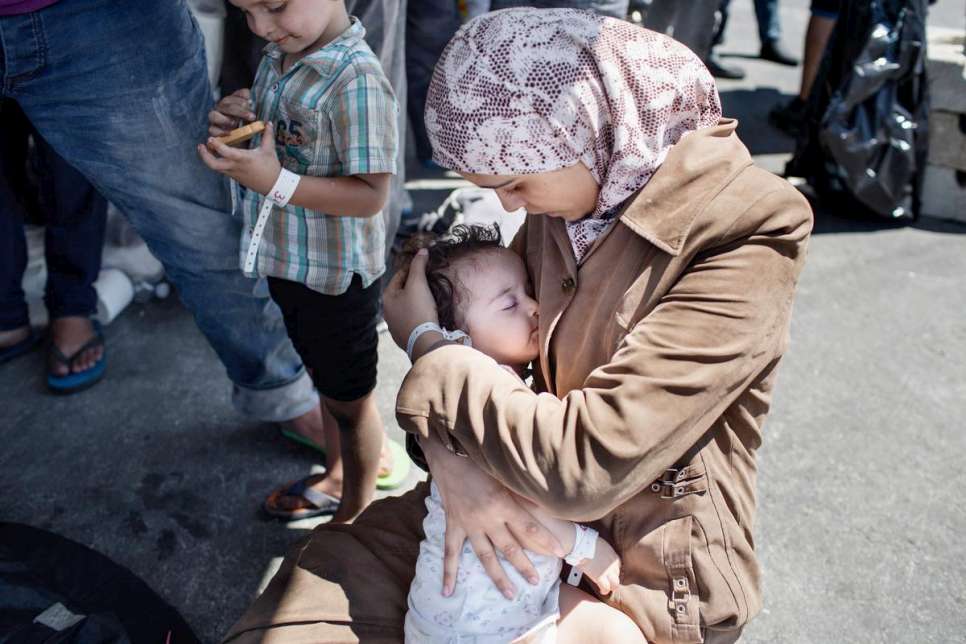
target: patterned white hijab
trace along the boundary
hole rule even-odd
[[[619,207],[629,196],[645,185],[664,160],[669,149],[690,131],[716,125],[722,113],[714,80],[699,58],[683,45],[670,38],[621,21],[578,10],[517,8],[484,14],[468,22],[452,39],[436,66],[428,96],[425,119],[435,161],[444,167],[473,174],[518,175],[558,170],[582,161],[601,187],[595,210],[582,220],[568,223],[568,231],[578,262],[605,228]]]

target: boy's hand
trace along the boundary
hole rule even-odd
[[[249,150],[230,147],[210,137],[206,145],[198,145],[198,153],[204,163],[211,169],[231,177],[246,187],[264,195],[271,190],[281,171],[281,166],[275,150],[274,126],[267,122],[259,147]]]
[[[255,120],[255,115],[252,109],[250,90],[244,87],[227,96],[223,97],[209,113],[209,134],[213,137],[223,136],[232,130]]]
[[[620,583],[621,562],[617,554],[609,543],[602,539],[598,538],[594,558],[583,562],[577,567],[583,572],[594,582],[602,595],[609,595]]]

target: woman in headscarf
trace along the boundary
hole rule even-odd
[[[786,347],[793,295],[813,220],[807,203],[786,181],[755,167],[731,120],[723,120],[713,79],[693,53],[669,38],[611,19],[571,10],[517,10],[489,13],[468,23],[453,39],[436,68],[425,115],[436,162],[497,193],[507,211],[525,207],[528,217],[512,243],[527,265],[539,306],[540,361],[534,367],[535,393],[485,355],[430,331],[420,336],[397,400],[397,418],[404,429],[419,438],[447,511],[447,563],[442,585],[458,582],[454,562],[467,539],[501,591],[510,584],[502,567],[512,565],[527,577],[531,567],[522,548],[560,555],[559,546],[505,489],[531,499],[560,517],[593,525],[622,557],[621,586],[606,597],[582,587],[630,616],[650,642],[733,642],[762,605],[754,543],[756,458],[779,361]],[[295,636],[321,641],[396,641],[402,638],[406,595],[418,553],[426,485],[403,496],[374,503],[352,526],[321,526],[293,550],[268,588],[233,630],[230,639]],[[418,255],[407,274],[396,276],[385,294],[385,314],[396,342],[405,347],[413,328],[438,319]]]

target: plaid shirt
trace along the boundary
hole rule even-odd
[[[397,102],[378,59],[362,38],[366,31],[354,17],[351,26],[331,43],[296,62],[285,74],[280,73],[284,54],[273,42],[266,47],[251,92],[258,119],[275,124],[276,152],[283,167],[302,176],[342,176],[394,172],[397,147]],[[290,205],[282,208],[274,206],[259,247],[255,271],[250,277],[272,276],[298,282],[326,295],[338,295],[346,291],[355,272],[367,287],[385,272],[385,223],[380,213],[372,217],[341,217]],[[242,264],[264,196],[240,186],[240,209],[245,223],[241,248]],[[251,148],[259,145],[260,135],[251,141]]]

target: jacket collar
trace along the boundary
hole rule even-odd
[[[703,208],[731,179],[738,171],[752,164],[751,156],[736,134],[737,120],[723,119],[715,126],[691,132],[672,147],[663,163],[647,184],[629,199],[620,215],[620,220],[632,230],[663,251],[675,256],[681,252],[695,218]]]

